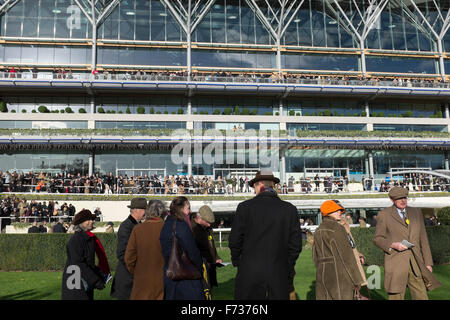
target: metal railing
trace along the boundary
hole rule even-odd
[[[197,185],[177,185],[175,181],[169,185],[164,185],[164,181],[150,180],[140,180],[131,186],[127,184],[123,185],[109,187],[107,183],[102,183],[103,187],[98,185],[77,185],[53,184],[47,183],[43,185],[32,185],[28,184],[12,186],[6,182],[0,189],[0,193],[61,194],[71,194],[86,195],[90,194],[111,195],[160,195],[165,196],[170,195],[227,196],[252,194],[254,190],[245,183],[241,189],[239,182],[234,186],[224,180],[218,180],[196,181]],[[408,187],[411,191],[424,192],[441,192],[450,191],[450,181],[445,179],[432,180],[425,182],[419,180],[415,183],[409,181],[407,186],[403,179],[397,179],[393,178],[389,180],[381,179],[365,179],[364,183],[360,181],[347,182],[342,179],[332,179],[325,182],[323,180],[317,181],[313,178],[296,180],[292,185],[287,184],[278,187],[280,194],[319,194],[350,193],[388,192],[391,187],[396,186]],[[143,181],[150,183],[161,183],[161,186],[154,186],[144,185]],[[354,186],[360,184],[360,188],[356,191]],[[348,187],[351,183],[353,186],[353,191]]]
[[[382,86],[395,87],[418,88],[450,88],[450,83],[443,82],[433,79],[422,79],[411,77],[411,79],[407,77],[390,80],[383,78],[379,79],[375,78],[365,79],[337,77],[317,76],[289,76],[280,78],[272,76],[241,75],[233,76],[209,75],[193,75],[189,77],[185,75],[171,74],[145,73],[141,72],[131,73],[115,73],[103,72],[94,74],[90,73],[78,73],[66,72],[62,73],[42,72],[10,72],[2,71],[0,74],[0,79],[22,80],[77,80],[94,81],[98,80],[115,81],[151,81],[196,82],[233,83],[290,84],[352,86]]]

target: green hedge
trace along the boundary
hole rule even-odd
[[[59,271],[63,270],[66,259],[66,243],[72,234],[0,234],[0,270],[5,271],[45,271],[52,270]],[[450,263],[450,226],[440,226],[438,227],[427,227],[427,231],[433,258],[435,265]],[[365,256],[368,265],[376,264],[382,266],[384,261],[384,255],[381,249],[377,248],[373,243],[373,237],[375,232],[375,228],[352,228],[352,234],[354,237],[359,251]],[[106,233],[96,233],[105,248],[109,263],[112,270],[116,269],[117,261],[115,254],[117,242],[117,235]],[[226,232],[223,236],[223,240],[227,241],[228,235]],[[215,240],[218,247],[218,234]],[[227,246],[226,242],[221,246]]]
[[[0,234],[0,270],[5,271],[60,271],[64,269],[66,258],[66,243],[73,234]],[[98,233],[96,234],[102,243],[105,249],[111,270],[115,270],[117,263],[117,259],[115,254],[117,242],[117,238],[116,234],[104,233]]]
[[[426,227],[429,242],[432,254],[434,264],[436,265],[450,263],[450,226],[439,226],[437,227]],[[366,263],[369,265],[378,265],[383,266],[384,262],[384,252],[373,244],[373,239],[375,232],[375,228],[352,228],[351,231],[356,243],[358,249],[366,258]]]

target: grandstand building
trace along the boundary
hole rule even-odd
[[[291,177],[312,177],[318,174],[343,176],[359,181],[364,177],[384,178],[387,173],[418,170],[449,176],[450,122],[450,13],[448,1],[366,0],[294,0],[288,1],[234,0],[0,0],[0,171],[64,171],[76,174],[153,174],[164,175],[252,176],[264,165],[258,157],[265,147],[278,157],[273,171],[285,182]],[[172,150],[181,143],[187,145],[190,151],[181,162],[174,162]],[[204,155],[215,144],[214,161],[206,161]],[[219,145],[233,153],[220,157]],[[257,162],[251,153],[257,152]]]

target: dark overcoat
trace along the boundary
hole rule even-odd
[[[195,266],[201,271],[203,261],[199,250],[196,245],[191,229],[185,221],[178,220],[172,216],[168,216],[161,231],[160,240],[164,262],[164,300],[203,300],[204,298],[203,289],[201,279],[197,280],[179,280],[175,281],[168,278],[167,279],[166,272],[172,247],[173,235],[173,225],[176,220],[176,233],[181,250],[186,252],[191,262]]]
[[[314,233],[314,242],[312,251],[313,259],[316,269],[316,300],[353,300],[354,288],[366,282],[361,273],[353,251],[354,244],[353,239],[349,238],[346,230],[338,221],[328,217],[324,217],[323,221]]]
[[[133,229],[138,223],[130,214],[127,219],[122,222],[117,233],[117,245],[116,254],[118,262],[116,270],[111,289],[111,296],[121,300],[126,300],[130,299],[131,292],[133,287],[133,276],[128,270],[125,263],[125,254],[127,246],[131,233]]]
[[[229,238],[229,245],[233,266],[239,267],[235,281],[235,299],[241,300],[256,299],[289,299],[289,294],[293,289],[294,267],[302,248],[301,232],[297,210],[293,205],[280,199],[275,192],[261,192],[255,197],[239,204],[233,221],[232,228]]]
[[[103,280],[101,272],[95,264],[95,241],[93,237],[89,237],[85,232],[81,231],[79,232],[75,232],[66,245],[67,259],[62,278],[62,300],[93,300],[93,296],[94,288],[96,283]],[[75,273],[73,267],[68,270],[69,266],[75,266],[79,267],[81,279],[76,284]],[[88,290],[85,290],[85,285],[87,285]]]
[[[219,258],[215,245],[213,235],[213,229],[210,227],[205,227],[192,221],[192,229],[196,243],[196,244],[200,251],[201,255],[206,261],[208,265],[208,283],[212,286],[218,286],[216,268],[216,262]]]

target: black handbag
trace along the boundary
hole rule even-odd
[[[166,275],[168,279],[175,280],[194,280],[203,278],[200,271],[194,266],[187,255],[185,251],[182,252],[176,236],[176,218],[173,225],[173,239],[171,252],[168,263],[168,267],[166,271]]]

